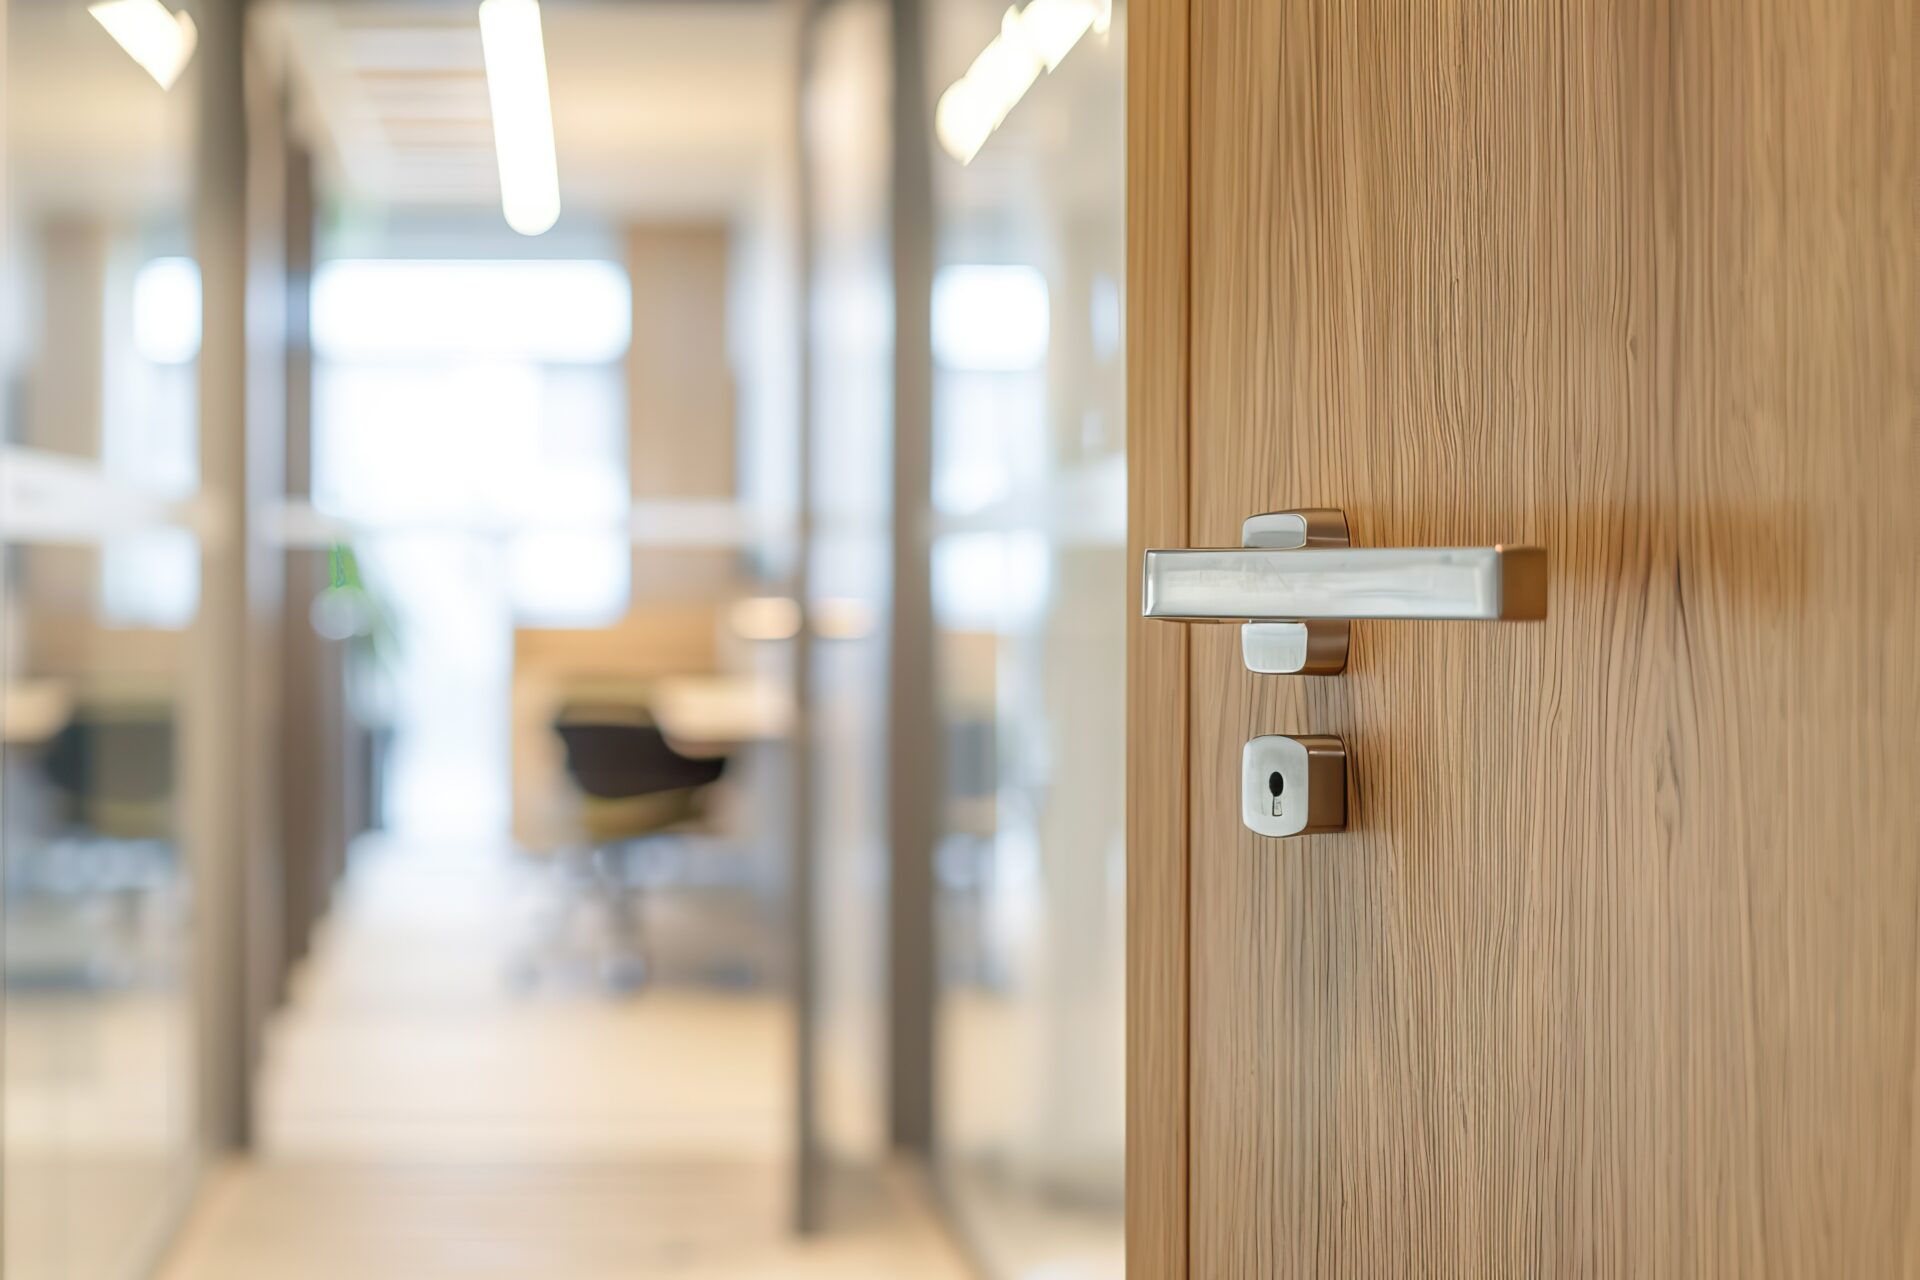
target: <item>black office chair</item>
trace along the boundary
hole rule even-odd
[[[56,733],[24,754],[34,767],[9,776],[8,786],[24,785],[30,792],[9,792],[6,803],[25,803],[26,819],[4,865],[4,890],[9,899],[8,982],[60,989],[111,986],[139,981],[151,971],[152,904],[176,900],[181,882],[173,831],[174,727],[171,709],[163,705],[111,704],[97,707],[83,703]]]
[[[581,817],[588,844],[571,859],[588,894],[602,904],[609,923],[612,947],[601,966],[601,978],[610,986],[622,991],[638,988],[650,968],[643,916],[645,883],[635,863],[650,845],[662,843],[699,822],[710,787],[724,775],[729,759],[687,757],[674,749],[643,706],[620,704],[577,704],[564,707],[553,724],[564,748],[566,770],[585,798]]]
[[[137,707],[105,715],[83,707],[47,742],[42,756],[44,777],[67,799],[70,822],[93,831],[131,838],[165,839],[171,834],[175,763],[175,728],[171,709]]]
[[[705,759],[683,756],[673,748],[642,708],[604,706],[566,707],[556,719],[555,728],[565,746],[567,771],[585,794],[596,799],[614,801],[678,791],[693,791],[717,781],[726,769],[726,757]]]

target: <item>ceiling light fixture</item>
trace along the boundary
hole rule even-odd
[[[508,225],[525,236],[541,235],[555,224],[560,211],[554,131],[539,0],[481,0],[478,15],[495,138],[503,212]]]
[[[935,112],[935,133],[944,149],[963,164],[969,163],[1043,71],[1052,72],[1089,29],[1105,33],[1111,20],[1111,0],[1031,0],[1024,9],[1009,8],[1003,16],[1000,33],[983,49],[964,75],[942,94]]]
[[[145,69],[164,91],[171,88],[191,58],[197,44],[197,27],[189,14],[171,12],[158,0],[101,0],[88,6],[88,12],[139,66]]]

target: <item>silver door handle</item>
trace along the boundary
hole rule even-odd
[[[1255,515],[1243,524],[1243,547],[1236,549],[1148,550],[1144,556],[1142,615],[1155,620],[1243,622],[1243,657],[1250,670],[1267,673],[1334,674],[1345,668],[1351,620],[1539,620],[1547,616],[1548,570],[1545,550],[1534,547],[1422,548],[1351,548],[1344,513],[1328,508]]]

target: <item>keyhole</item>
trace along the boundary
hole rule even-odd
[[[1275,771],[1270,773],[1268,783],[1269,789],[1272,796],[1272,817],[1282,817],[1281,795],[1284,789],[1284,780],[1281,772]]]

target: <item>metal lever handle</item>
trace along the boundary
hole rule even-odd
[[[1147,550],[1143,566],[1143,616],[1152,619],[1243,622],[1243,655],[1250,670],[1271,673],[1335,674],[1345,668],[1351,619],[1539,620],[1547,617],[1547,553],[1535,547],[1429,548],[1351,548],[1344,513],[1326,508],[1256,515],[1244,523],[1242,549]]]

